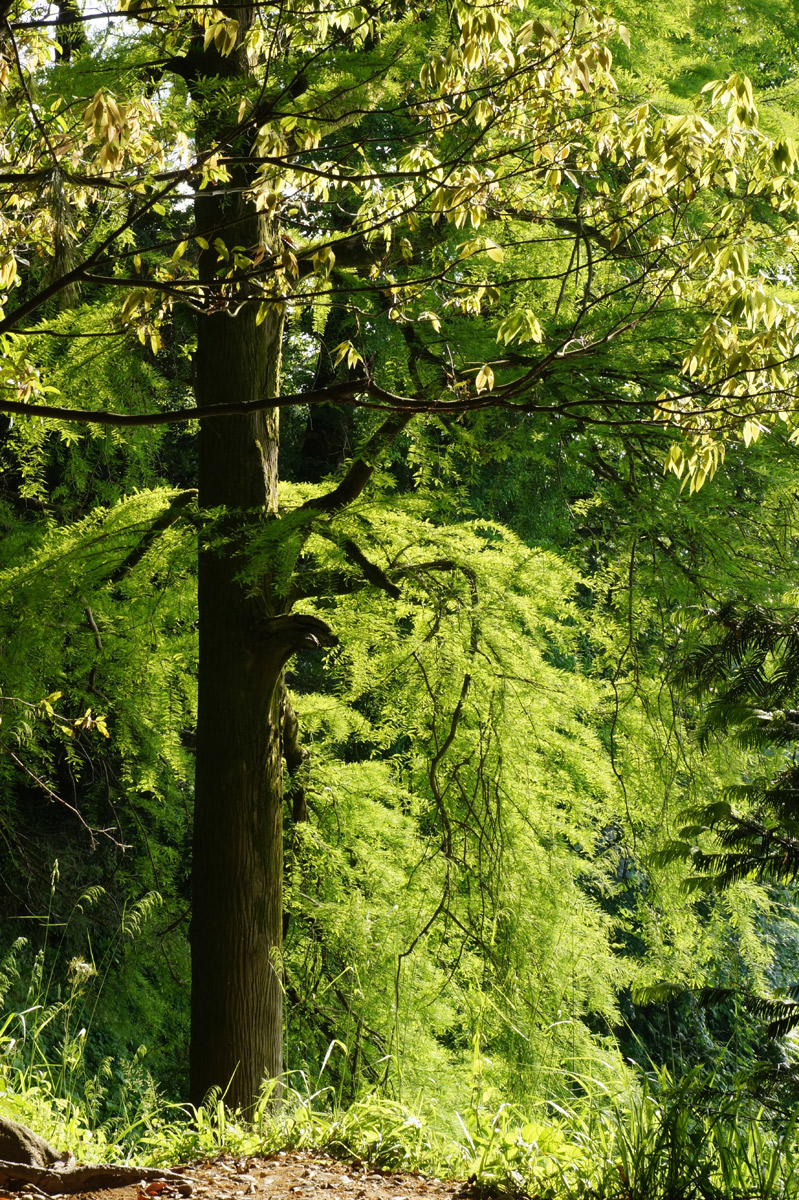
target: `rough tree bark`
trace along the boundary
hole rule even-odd
[[[278,680],[290,651],[285,634],[269,632],[270,603],[247,595],[237,581],[236,541],[249,521],[271,519],[277,508],[278,411],[268,410],[252,416],[202,422],[199,443],[199,501],[202,509],[223,508],[227,514],[220,529],[229,541],[220,549],[201,546],[199,562],[199,686],[192,884],[192,974],[190,1084],[192,1101],[200,1104],[210,1087],[221,1087],[231,1105],[249,1107],[265,1076],[278,1077],[282,1070],[282,784]],[[195,392],[201,408],[227,399],[250,400],[278,393],[282,320],[278,306],[261,325],[256,324],[256,305],[245,303],[234,317],[225,312],[215,249],[203,253],[199,269],[207,288],[207,311],[199,317]],[[267,224],[240,199],[228,200],[199,192],[195,203],[196,229],[211,242],[220,236],[229,245],[249,247],[268,242]],[[203,56],[204,69],[225,78],[249,71],[243,49],[224,59],[212,51]],[[209,145],[214,134],[212,115],[197,135]],[[247,11],[238,7],[233,15],[245,29]]]
[[[228,1103],[249,1105],[264,1075],[278,1076],[282,1069],[282,1015],[281,950],[282,910],[282,786],[278,684],[285,659],[280,635],[270,637],[263,627],[270,608],[245,595],[236,578],[235,544],[221,549],[201,548],[199,564],[199,687],[193,859],[191,1092],[193,1101],[200,1102],[210,1086],[226,1087]],[[266,517],[275,510],[277,479],[277,413],[273,411],[252,417],[203,423],[200,438],[199,498],[202,508],[225,506],[230,515],[225,531],[231,539],[242,532],[234,514]],[[276,386],[279,363],[279,321],[254,327],[254,314],[246,310],[234,319],[219,315],[201,317],[198,336],[197,403],[208,406],[229,394],[253,399]]]

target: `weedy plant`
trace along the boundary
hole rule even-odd
[[[456,1117],[456,1132],[430,1099],[413,1109],[376,1094],[345,1108],[338,1107],[333,1089],[288,1087],[282,1112],[277,1118],[266,1104],[262,1112],[270,1142],[285,1138],[288,1145],[325,1147],[332,1153],[407,1170],[469,1178],[492,1190],[549,1198],[584,1197],[588,1200],[791,1200],[799,1195],[798,1116],[786,1116],[750,1101],[745,1087],[722,1091],[712,1073],[698,1068],[675,1080],[665,1071],[647,1073],[633,1065],[619,1065],[616,1085],[590,1077],[571,1076],[573,1102],[536,1099],[529,1112],[501,1102],[492,1112],[485,1087],[474,1091],[470,1108]]]
[[[705,1145],[707,1129],[696,1107],[696,1091],[700,1081],[698,1074],[690,1073],[672,1087],[664,1074],[654,1080],[642,1072],[624,1080],[620,1089],[613,1093],[601,1081],[590,1080],[586,1099],[571,1116],[575,1137],[584,1145],[595,1165],[585,1189],[603,1197],[623,1197],[627,1200],[667,1200],[680,1200],[684,1197],[709,1194],[706,1188],[708,1166]]]
[[[799,1143],[797,1137],[797,1112],[793,1113],[784,1125],[775,1127],[762,1110],[747,1119],[741,1119],[741,1114],[731,1113],[731,1119],[715,1122],[712,1131],[713,1150],[716,1166],[716,1176],[723,1196],[751,1196],[761,1200],[799,1195]]]
[[[607,1200],[774,1200],[799,1196],[796,1115],[787,1120],[748,1099],[745,1085],[733,1091],[720,1091],[713,1074],[697,1067],[675,1082],[665,1069],[657,1073],[629,1072],[624,1088],[615,1093],[596,1081],[589,1081],[585,1099],[571,1112],[562,1111],[562,1118],[586,1151],[586,1160],[593,1164],[591,1172],[581,1181],[580,1192]]]
[[[91,1044],[91,1027],[98,999],[119,941],[136,935],[157,904],[157,897],[147,896],[123,915],[115,941],[108,946],[100,963],[95,962],[90,950],[67,961],[62,978],[56,976],[69,923],[56,927],[49,911],[42,919],[45,931],[42,947],[32,956],[26,938],[18,938],[0,961],[0,1110],[25,1124],[33,1126],[59,1148],[69,1149],[76,1157],[96,1161],[101,1158],[124,1160],[138,1153],[142,1131],[153,1131],[164,1119],[165,1105],[144,1065],[145,1046],[122,1058],[99,1054]],[[73,906],[73,915],[94,905],[102,896],[102,889],[92,888],[83,893]],[[51,877],[51,904],[58,878],[57,863]],[[58,928],[58,945],[52,945],[50,937]]]
[[[323,1078],[333,1052],[348,1050],[338,1041],[331,1044],[317,1076],[298,1071],[266,1085],[252,1114],[230,1111],[220,1090],[210,1094],[199,1109],[166,1102],[145,1079],[140,1063],[116,1072],[114,1095],[102,1081],[113,1069],[106,1061],[93,1088],[89,1084],[87,1028],[79,1023],[91,1006],[90,991],[98,976],[74,965],[62,990],[50,1000],[43,955],[35,957],[27,994],[32,1003],[13,1012],[5,1011],[4,999],[20,977],[25,946],[20,939],[0,963],[0,1108],[83,1158],[174,1164],[221,1153],[262,1154],[285,1148],[321,1148],[338,1157],[443,1177],[468,1178],[492,1192],[559,1200],[790,1200],[799,1198],[799,1114],[782,1115],[751,1101],[744,1090],[722,1092],[712,1074],[697,1068],[674,1081],[666,1071],[647,1073],[632,1065],[608,1064],[608,1079],[565,1074],[572,1100],[533,1098],[529,1109],[498,1102],[479,1060],[469,1104],[455,1115],[440,1111],[434,1098],[418,1096],[413,1107],[374,1091],[345,1106],[338,1089]]]

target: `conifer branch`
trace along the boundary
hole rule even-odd
[[[109,578],[109,583],[118,583],[133,571],[133,570],[144,557],[159,535],[176,522],[190,504],[197,499],[197,489],[187,489],[177,494],[163,511],[151,524],[134,548],[118,566]]]
[[[384,591],[394,600],[400,599],[400,588],[393,584],[383,570],[366,556],[352,540],[348,539],[342,544],[347,559],[359,567],[365,580]]]

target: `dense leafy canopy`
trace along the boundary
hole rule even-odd
[[[774,896],[751,856],[735,862],[725,892],[683,890],[692,865],[720,866],[709,820],[674,851],[683,803],[721,813],[754,748],[705,735],[716,712],[732,725],[731,699],[768,708],[771,733],[794,693],[773,646],[783,691],[755,690],[725,641],[697,651],[692,614],[732,600],[774,632],[773,606],[790,603],[796,534],[794,225],[799,189],[789,89],[796,61],[762,51],[758,4],[737,31],[709,4],[691,18],[674,5],[654,30],[650,8],[532,10],[508,4],[229,7],[127,4],[106,13],[19,3],[6,8],[2,35],[1,408],[16,417],[0,441],[2,546],[2,881],[0,923],[8,947],[23,927],[54,973],[79,955],[112,986],[85,992],[102,1055],[130,1056],[145,1039],[162,1082],[184,1087],[197,656],[196,546],[234,565],[241,592],[323,622],[336,633],[322,656],[292,659],[283,727],[285,772],[284,986],[287,1067],[316,1073],[335,1041],[340,1092],[388,1084],[403,1096],[434,1087],[450,1108],[475,1075],[506,1097],[565,1092],[578,1065],[600,1074],[619,1051],[666,1061],[665,1020],[688,1058],[733,1060],[731,1004],[701,1010],[689,999],[653,1013],[634,1004],[658,983],[764,993],[794,968],[790,924],[770,948]],[[270,520],[198,504],[195,429],[214,425],[193,398],[196,324],[215,314],[277,332],[284,384],[254,403],[219,394],[218,413],[279,407],[283,482]],[[793,828],[763,824],[791,767],[765,756],[766,783],[725,826],[782,845]],[[690,649],[689,667],[706,685],[732,665],[725,692],[703,713],[671,668]],[[219,227],[199,232],[193,194],[218,204]],[[779,95],[759,127],[756,89]],[[768,19],[787,36],[787,16],[769,7]],[[13,971],[1,987],[13,1008]]]

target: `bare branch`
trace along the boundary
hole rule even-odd
[[[312,510],[331,515],[353,503],[361,493],[373,474],[377,459],[391,444],[408,423],[414,411],[421,411],[417,401],[411,401],[412,409],[394,413],[386,419],[368,440],[357,458],[353,461],[344,477],[335,489],[323,495],[306,501],[298,511]]]

